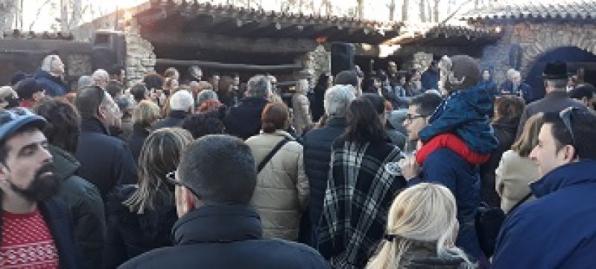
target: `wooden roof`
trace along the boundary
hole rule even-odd
[[[207,3],[189,2],[185,0],[176,2],[172,0],[152,0],[150,8],[134,15],[145,32],[150,31],[154,32],[168,30],[183,32],[187,34],[202,33],[252,38],[284,38],[309,39],[324,38],[328,41],[336,41],[358,43],[378,44],[399,34],[401,23],[389,23],[366,20],[361,20],[351,17],[322,16],[268,11],[261,9],[250,9],[237,7],[230,5],[214,5]]]
[[[592,22],[596,20],[596,0],[559,0],[546,2],[525,0],[511,0],[504,3],[473,10],[468,12],[460,18],[471,22],[494,21],[499,21],[540,20],[558,20],[569,21]]]
[[[386,42],[384,43],[390,45],[413,46],[466,46],[475,45],[473,46],[483,45],[495,42],[503,35],[499,28],[491,29],[480,29],[464,26],[439,25],[423,30],[419,30],[407,33]]]

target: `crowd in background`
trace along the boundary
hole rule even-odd
[[[334,75],[322,74],[315,80],[299,79],[289,92],[282,90],[273,74],[257,74],[242,82],[238,74],[204,77],[201,67],[167,68],[163,74],[149,73],[128,88],[123,68],[101,69],[80,78],[72,89],[63,80],[65,66],[57,55],[48,55],[35,74],[16,73],[10,86],[0,87],[0,195],[3,212],[0,224],[0,268],[11,268],[465,268],[580,268],[596,266],[590,254],[596,250],[596,229],[590,223],[596,219],[596,161],[596,148],[591,141],[596,135],[596,89],[578,76],[570,77],[565,62],[549,63],[543,72],[545,95],[523,82],[520,71],[508,70],[504,84],[496,85],[490,70],[481,70],[474,59],[465,55],[436,57],[425,70],[399,70],[396,62],[389,62],[386,70],[364,73],[357,67]]]

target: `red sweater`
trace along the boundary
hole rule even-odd
[[[447,148],[453,151],[465,160],[470,163],[474,165],[479,165],[484,163],[489,160],[491,154],[480,154],[472,151],[466,143],[462,139],[455,135],[450,133],[445,133],[434,137],[422,146],[422,148],[417,151],[416,156],[416,160],[419,165],[423,165],[424,162],[429,155],[436,150],[443,148]]]

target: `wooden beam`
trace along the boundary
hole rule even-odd
[[[172,47],[191,47],[200,50],[209,50],[230,51],[254,53],[283,54],[298,54],[312,51],[317,47],[317,43],[313,40],[309,39],[281,38],[253,38],[233,37],[222,35],[199,33],[182,33],[170,31],[152,31],[150,32],[142,32],[142,37],[157,46],[161,45]]]
[[[197,65],[201,67],[206,69],[221,70],[244,71],[261,72],[289,72],[301,70],[303,69],[303,66],[299,64],[291,64],[269,65],[260,65],[240,64],[226,63],[205,61],[195,60],[181,60],[167,59],[158,58],[156,61],[156,65],[169,66],[186,66]]]

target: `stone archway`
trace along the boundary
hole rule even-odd
[[[522,64],[520,69],[523,74],[527,74],[536,60],[550,51],[564,47],[575,47],[590,53],[596,55],[596,25],[592,24],[584,25],[567,23],[561,24],[544,23],[540,24],[534,24],[528,25],[529,31],[525,33],[531,36],[518,35],[518,41],[524,49],[524,53],[522,57]]]

